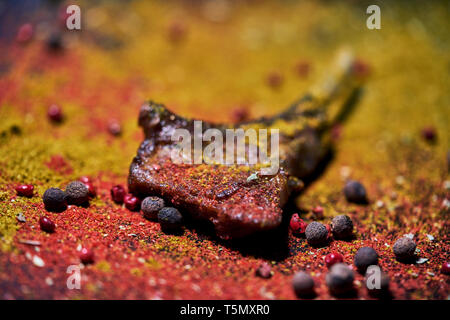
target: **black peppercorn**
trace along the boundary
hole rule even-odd
[[[411,239],[407,237],[402,237],[396,241],[393,247],[393,250],[395,255],[398,260],[403,261],[411,261],[415,257],[416,243]]]
[[[292,281],[292,285],[295,293],[299,298],[306,298],[314,296],[314,286],[315,284],[313,278],[307,273],[302,271],[295,274]]]
[[[371,265],[377,265],[378,263],[378,255],[376,251],[372,248],[370,247],[363,247],[359,249],[355,255],[354,259],[354,263],[360,273],[364,274],[366,272],[367,268]]]
[[[305,235],[307,240],[309,244],[313,246],[317,246],[322,245],[326,243],[328,239],[328,231],[326,227],[322,224],[318,222],[314,221],[310,223],[309,223],[307,227],[306,226]]]
[[[50,188],[45,191],[45,192],[43,196],[43,200],[45,207],[47,211],[57,212],[61,212],[65,210],[67,208],[66,197],[65,192],[57,188]]]
[[[326,276],[326,283],[330,291],[334,295],[341,295],[346,294],[350,292],[354,289],[353,285],[354,277],[354,273],[346,264],[342,263],[337,263],[332,266],[329,273]]]
[[[160,224],[161,228],[164,232],[174,232],[179,231],[182,227],[182,223],[183,219],[182,216],[179,211],[175,208],[171,207],[163,207],[158,213],[158,220]]]
[[[346,239],[351,237],[353,233],[353,223],[351,219],[346,215],[339,215],[335,217],[334,217],[331,224],[331,228],[334,236],[337,239]]]
[[[67,185],[65,192],[66,194],[66,199],[68,204],[81,205],[87,203],[89,198],[89,191],[86,185],[83,183],[79,181],[73,181]]]
[[[64,48],[64,43],[62,37],[59,33],[52,33],[48,38],[46,42],[47,48],[52,52],[56,53],[61,52]]]
[[[345,186],[344,189],[344,194],[348,202],[359,204],[367,204],[367,196],[366,191],[364,187],[360,182],[356,181],[348,181]]]
[[[158,216],[158,212],[165,206],[164,200],[162,198],[156,197],[147,197],[142,201],[141,205],[141,209],[145,218],[151,220],[157,220]]]

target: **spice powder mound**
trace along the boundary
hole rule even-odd
[[[101,33],[104,28],[88,25],[79,38],[74,32],[62,32],[59,38],[46,39],[46,34],[14,38],[21,25],[8,25],[10,44],[1,43],[0,84],[0,299],[296,299],[291,279],[301,269],[314,278],[316,299],[332,299],[325,280],[328,270],[324,257],[331,253],[339,253],[344,263],[352,265],[355,253],[362,247],[372,247],[379,256],[378,263],[390,278],[390,292],[394,299],[446,299],[449,291],[449,276],[440,268],[448,264],[450,251],[448,214],[450,205],[448,162],[449,131],[444,122],[435,121],[448,116],[447,74],[448,59],[441,51],[450,40],[430,24],[430,18],[444,27],[449,24],[444,3],[430,2],[425,10],[419,11],[400,2],[389,4],[391,12],[411,16],[415,23],[393,19],[397,15],[383,16],[383,30],[355,29],[360,20],[351,3],[261,2],[254,11],[237,2],[222,22],[205,25],[211,17],[197,14],[180,5],[175,12],[171,4],[136,0],[127,19],[115,20],[118,7],[110,3],[86,4],[86,9],[105,18],[100,23],[119,32]],[[210,121],[231,122],[231,110],[244,105],[252,117],[275,114],[317,80],[340,39],[346,39],[362,59],[357,68],[367,80],[358,108],[340,129],[335,154],[326,171],[294,201],[298,208],[285,210],[279,229],[241,241],[220,240],[208,226],[187,221],[182,234],[165,234],[157,224],[111,200],[111,187],[126,184],[129,166],[143,137],[135,119],[144,100],[164,101],[175,113]],[[353,220],[353,239],[330,241],[323,247],[311,247],[303,236],[288,230],[290,217],[294,212],[307,224],[315,220],[327,226],[335,216],[346,214]],[[62,212],[47,212],[41,200],[48,188],[62,189],[83,176],[89,176],[98,194],[85,206],[70,205]],[[393,252],[394,241],[404,236],[412,237],[416,244],[416,262],[407,264],[397,260]],[[365,187],[368,204],[348,203],[342,190],[349,180],[359,180]],[[364,275],[355,272],[356,299],[371,299],[365,287]],[[82,275],[79,289],[68,289],[68,278],[74,269],[78,267]],[[46,114],[51,105],[59,105],[65,117],[55,124]],[[34,185],[33,196],[19,196],[14,188],[25,184]],[[56,225],[51,234],[40,229],[39,220],[44,216]],[[182,36],[170,36],[174,17],[181,17]],[[267,85],[267,74],[278,74],[283,81],[276,89]],[[270,277],[259,277],[255,271],[265,262],[270,267]],[[298,61],[308,62],[308,76],[298,77]],[[120,135],[111,134],[107,126],[120,119]],[[88,248],[91,259],[81,261],[83,247]],[[423,128],[433,127],[433,138],[422,134]],[[323,207],[323,214],[317,215],[311,209]],[[216,192],[225,194],[235,192],[225,188]],[[25,28],[38,33],[40,28]]]

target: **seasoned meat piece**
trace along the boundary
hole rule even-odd
[[[282,208],[291,194],[298,191],[302,180],[313,172],[330,146],[329,129],[349,107],[349,101],[359,86],[359,82],[352,74],[353,57],[347,52],[340,53],[336,67],[330,69],[326,81],[289,107],[286,111],[272,117],[267,117],[234,125],[219,125],[203,122],[201,133],[212,128],[218,129],[226,137],[226,128],[259,129],[279,129],[279,167],[277,172],[269,175],[262,175],[264,164],[245,162],[241,164],[198,164],[173,162],[170,154],[179,147],[176,141],[172,141],[172,135],[176,129],[185,129],[193,135],[195,131],[194,120],[184,118],[171,112],[162,105],[150,101],[140,109],[139,124],[143,129],[145,137],[131,165],[129,175],[129,191],[137,195],[144,196],[155,195],[163,198],[184,213],[188,213],[195,218],[210,220],[214,225],[217,235],[225,239],[245,236],[255,232],[272,229],[278,226],[282,219]],[[255,150],[245,145],[246,151]],[[332,118],[333,109],[338,110]]]

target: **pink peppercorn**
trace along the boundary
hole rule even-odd
[[[305,77],[309,74],[310,70],[310,65],[308,62],[302,61],[295,66],[295,70],[299,77]]]
[[[57,123],[61,123],[63,120],[63,114],[62,109],[59,105],[53,104],[48,108],[47,113],[48,117],[52,122]]]
[[[83,176],[78,179],[78,180],[84,184],[85,184],[88,189],[88,194],[90,198],[92,198],[96,197],[97,193],[97,191],[95,187],[92,183],[91,179],[87,176]]]
[[[323,216],[324,211],[323,207],[320,206],[316,206],[316,207],[312,209],[312,211],[316,218],[320,219],[324,217]]]
[[[49,219],[50,218],[45,217],[41,217],[39,220],[39,224],[41,229],[42,230],[49,233],[53,233],[54,232],[56,227],[54,222]]]
[[[356,77],[361,78],[365,78],[370,75],[371,71],[371,69],[369,65],[365,62],[361,60],[356,60],[353,65],[352,68],[353,73]]]
[[[21,25],[20,27],[17,34],[16,39],[17,42],[21,43],[25,43],[29,42],[32,38],[34,33],[34,29],[32,24],[28,23]]]
[[[332,231],[331,226],[327,224],[328,225],[325,225],[326,228],[328,232],[327,238],[330,239],[332,236]]]
[[[443,264],[441,268],[441,272],[447,275],[450,275],[450,262],[447,262],[443,263]]]
[[[80,182],[81,182],[86,184],[91,182],[91,179],[87,176],[83,176],[78,179]]]
[[[333,141],[337,141],[341,138],[342,134],[342,125],[338,124],[336,124],[332,126],[331,131],[331,138]]]
[[[249,113],[247,109],[243,107],[238,107],[232,111],[231,116],[233,123],[237,123],[248,120],[249,118]]]
[[[283,81],[283,77],[281,73],[275,71],[270,73],[269,73],[266,78],[266,82],[268,86],[274,89],[278,88],[282,85]]]
[[[86,183],[84,183],[88,189],[88,193],[89,197],[93,198],[96,197],[97,193],[95,186],[90,182]]]
[[[431,126],[429,126],[424,128],[423,128],[421,132],[423,139],[424,139],[429,142],[435,142],[437,138],[437,133],[435,128]]]
[[[305,233],[305,232],[307,225],[302,219],[300,219],[298,214],[296,213],[292,215],[290,222],[290,228],[294,234],[301,234]]]
[[[122,130],[121,126],[119,122],[115,120],[111,120],[108,125],[108,131],[111,135],[116,136],[117,136],[121,135],[122,131]]]
[[[118,204],[122,204],[123,203],[126,192],[123,186],[119,185],[115,185],[117,186],[113,186],[111,190],[111,196],[113,201]]]
[[[272,275],[271,271],[271,267],[267,262],[263,262],[258,268],[256,271],[256,275],[262,278],[266,279],[271,277]]]
[[[79,256],[81,262],[86,265],[86,264],[90,264],[94,262],[94,255],[93,251],[87,248],[82,248]]]
[[[123,201],[125,205],[125,207],[131,211],[138,211],[140,207],[140,199],[131,194],[127,194],[126,196],[125,194]]]
[[[177,43],[184,39],[185,38],[187,33],[187,26],[183,23],[180,21],[173,21],[168,27],[168,36],[169,40],[173,43]]]
[[[67,29],[67,19],[71,16],[69,15],[71,14],[67,13],[67,9],[68,5],[61,5],[59,9],[58,16],[58,22],[63,29]]]
[[[343,261],[343,257],[342,255],[338,253],[333,252],[329,254],[325,257],[325,262],[328,268],[329,268],[333,265],[337,263],[342,263]]]
[[[15,188],[16,191],[19,196],[31,197],[33,196],[34,186],[30,184],[23,184],[25,185],[20,185]]]

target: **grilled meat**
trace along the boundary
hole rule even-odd
[[[326,76],[326,80],[280,114],[233,125],[219,125],[203,122],[202,132],[214,127],[224,134],[227,128],[254,128],[279,129],[279,168],[276,173],[269,175],[261,175],[261,163],[253,164],[246,163],[229,165],[221,164],[202,164],[179,163],[172,161],[171,154],[178,146],[171,138],[176,129],[185,129],[194,135],[195,129],[194,120],[184,118],[171,112],[162,105],[151,102],[146,103],[141,109],[139,116],[139,124],[143,129],[145,137],[131,165],[129,175],[129,191],[140,196],[156,195],[162,197],[169,203],[195,218],[209,220],[214,224],[217,235],[225,239],[242,237],[257,232],[276,228],[282,221],[282,209],[289,196],[301,190],[302,180],[313,172],[330,146],[329,132],[332,124],[348,109],[348,101],[360,84],[352,71],[353,57],[346,51],[339,55],[337,63]],[[333,105],[336,112],[333,117]]]

